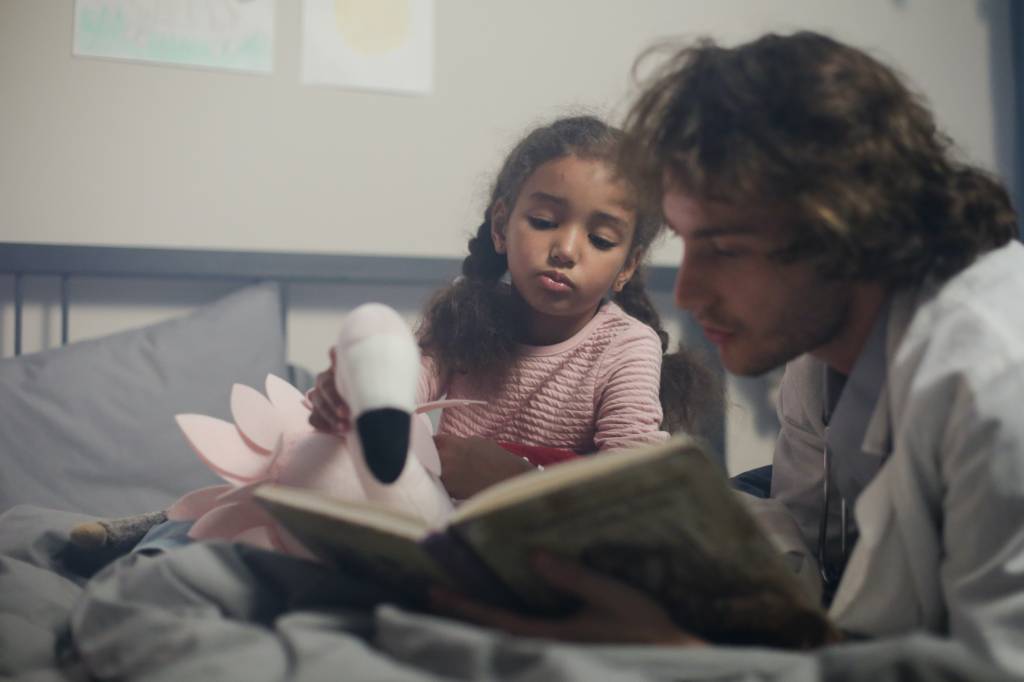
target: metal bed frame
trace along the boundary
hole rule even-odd
[[[20,355],[22,350],[22,314],[24,302],[23,279],[27,276],[52,276],[60,279],[61,344],[66,345],[69,337],[70,281],[72,277],[124,279],[177,279],[239,282],[272,281],[279,283],[282,294],[282,326],[287,319],[289,303],[288,288],[290,284],[307,283],[351,284],[393,284],[439,286],[458,272],[459,262],[455,259],[372,256],[280,252],[258,252],[10,243],[0,243],[0,274],[14,275],[14,355]]]
[[[452,280],[460,271],[461,259],[447,258],[310,253],[119,247],[20,243],[0,243],[0,275],[14,275],[14,355],[20,355],[22,348],[23,279],[27,276],[48,276],[60,278],[61,344],[66,345],[69,337],[70,281],[71,277],[171,279],[236,281],[240,284],[267,280],[277,282],[282,290],[282,326],[287,319],[289,303],[288,288],[290,284],[308,283],[418,286],[426,288],[436,288]],[[675,268],[663,266],[647,266],[646,281],[650,292],[666,294],[672,290]]]

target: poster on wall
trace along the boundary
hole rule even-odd
[[[302,79],[303,83],[409,94],[429,94],[433,87],[434,55],[434,0],[303,0],[303,42]]]
[[[77,56],[110,58],[186,66],[203,67],[270,74],[273,68],[274,0],[76,0],[73,53]]]

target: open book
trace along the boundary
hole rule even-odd
[[[821,608],[803,587],[697,443],[683,436],[661,444],[588,456],[541,471],[530,472],[488,488],[462,503],[440,528],[429,528],[417,519],[365,503],[346,502],[304,490],[274,485],[261,486],[254,495],[274,517],[316,554],[347,569],[359,571],[394,589],[396,597],[416,604],[431,583],[442,584],[488,602],[529,613],[560,615],[573,607],[572,600],[548,587],[530,568],[530,553],[539,549],[576,560],[646,591],[662,604],[682,628],[715,642],[810,646],[832,639],[833,631]]]

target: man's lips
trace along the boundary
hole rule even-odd
[[[572,280],[562,274],[555,271],[546,271],[539,274],[539,278],[543,286],[553,291],[568,291],[574,287]]]
[[[733,337],[734,332],[722,328],[702,323],[701,324],[702,330],[707,339],[716,345],[720,345],[726,342]]]

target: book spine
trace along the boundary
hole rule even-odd
[[[421,545],[436,562],[441,565],[460,591],[472,597],[500,607],[517,610],[523,610],[524,604],[497,576],[458,535],[450,530],[434,532],[421,541]]]

